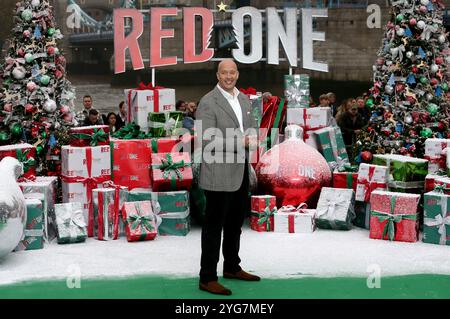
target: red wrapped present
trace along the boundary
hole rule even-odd
[[[362,163],[359,168],[358,174],[357,185],[355,196],[355,200],[358,201],[369,202],[371,193],[377,189],[387,189],[388,169],[386,166],[382,166]]]
[[[276,197],[271,195],[255,195],[251,197],[251,205],[250,228],[253,230],[260,232],[268,232],[274,230],[274,215],[277,211],[276,202]]]
[[[125,227],[127,242],[152,240],[156,237],[158,232],[157,228],[156,215],[153,213],[151,201],[142,201],[138,202],[125,202],[122,208],[122,215]]]
[[[171,153],[176,152],[175,147],[180,141],[181,140],[177,137],[165,137],[161,138],[152,138],[151,141],[151,149],[152,153]]]
[[[185,190],[189,190],[191,186],[193,178],[193,173],[191,163],[190,154],[186,152],[182,152],[180,153],[155,153],[151,155],[152,166],[152,177],[153,191],[164,191]]]
[[[417,210],[420,199],[420,195],[416,194],[400,193],[377,190],[372,192],[370,200],[371,209],[370,224],[370,238],[375,239],[381,239],[393,241],[416,242],[418,238],[418,217]]]
[[[7,156],[15,158],[22,163],[24,172],[20,180],[34,180],[36,176],[36,164],[37,166],[36,157],[36,148],[29,144],[24,143],[22,144],[17,144],[0,146],[0,160]]]
[[[445,172],[444,175],[432,174],[427,174],[425,180],[425,193],[429,192],[434,190],[436,184],[440,185],[444,184],[445,180]],[[444,178],[444,182],[440,182],[436,183],[436,180]],[[449,187],[450,185],[445,186],[445,184],[444,187]]]
[[[109,134],[109,126],[105,125],[97,125],[93,126],[88,126],[72,128],[70,130],[70,145],[78,147],[95,146],[109,145],[110,141]]]
[[[352,189],[356,191],[357,184],[358,174],[357,172],[344,172],[334,171],[333,174],[333,188],[341,188]]]
[[[112,163],[112,179],[114,183],[123,186],[127,186],[131,190],[135,188],[150,188],[152,183],[151,182],[150,167],[151,163],[152,143],[150,139],[134,140],[125,140],[111,139]]]

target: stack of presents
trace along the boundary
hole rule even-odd
[[[13,156],[23,163],[25,173],[18,182],[27,200],[27,224],[23,239],[15,250],[41,249],[47,243],[55,241],[60,244],[84,242],[88,236],[100,240],[114,240],[124,236],[129,241],[152,240],[161,235],[186,236],[190,230],[190,191],[194,188],[191,153],[180,151],[179,127],[184,115],[175,111],[175,90],[141,85],[138,89],[125,90],[130,124],[111,137],[107,126],[91,126],[72,129],[70,145],[63,146],[61,153],[61,176],[36,176],[35,147],[27,144],[0,146],[0,157]],[[274,111],[274,116],[280,114],[279,121],[303,127],[305,142],[319,151],[327,161],[333,174],[332,187],[323,187],[315,209],[305,205],[277,207],[275,195],[251,195],[250,228],[259,232],[312,233],[319,229],[351,230],[354,226],[369,229],[369,238],[395,241],[414,242],[419,241],[419,230],[423,231],[422,242],[445,245],[450,245],[450,139],[427,139],[425,159],[397,155],[375,155],[372,164],[350,165],[341,132],[333,120],[330,108],[309,108],[309,78],[305,75],[290,75],[285,77],[285,96]],[[260,123],[266,111],[260,95],[245,92],[252,100],[253,115]],[[57,203],[57,188],[62,188],[62,203]]]

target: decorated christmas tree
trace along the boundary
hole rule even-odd
[[[25,0],[17,2],[14,14],[14,24],[5,59],[1,67],[3,82],[0,92],[0,144],[14,144],[24,142],[34,145],[37,151],[37,157],[38,173],[45,174],[51,173],[58,169],[55,165],[60,153],[60,146],[68,143],[68,130],[73,124],[73,100],[75,96],[74,91],[66,77],[65,65],[66,61],[58,47],[58,43],[63,37],[60,30],[56,28],[53,10],[48,0]]]
[[[356,144],[358,157],[357,162],[370,161],[371,155],[375,153],[393,153],[416,157],[423,157],[424,151],[424,143],[427,138],[450,138],[448,106],[450,95],[448,91],[448,65],[450,61],[448,41],[446,31],[443,25],[443,5],[440,0],[402,0],[393,2],[390,14],[390,20],[387,24],[382,46],[378,53],[378,57],[374,66],[374,84],[370,91],[370,96],[365,103],[372,111],[368,129],[361,133]]]

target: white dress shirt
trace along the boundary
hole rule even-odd
[[[217,85],[218,89],[229,103],[233,110],[238,120],[241,131],[244,132],[243,123],[242,111],[238,98],[238,94],[240,94],[239,90],[235,87],[234,88],[233,92],[234,94],[232,95],[220,87],[220,85]]]

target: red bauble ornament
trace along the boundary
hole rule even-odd
[[[17,52],[18,55],[22,57],[24,57],[25,54],[25,50],[22,48],[20,48]]]
[[[26,113],[33,113],[34,109],[35,109],[34,105],[28,103],[28,105],[27,103],[24,107]]]
[[[47,49],[47,53],[50,55],[54,55],[55,51],[55,48],[53,46],[49,46]]]
[[[8,103],[4,105],[3,110],[7,112],[11,112],[12,110],[12,104]]]
[[[383,65],[385,62],[384,58],[380,57],[376,60],[376,61],[378,65]]]
[[[58,80],[59,79],[63,76],[63,74],[60,70],[56,70],[55,72],[55,76]]]
[[[416,66],[412,66],[411,70],[413,74],[414,73],[417,73],[418,71],[418,67]]]
[[[369,151],[363,151],[361,154],[361,160],[365,163],[370,163],[372,160],[373,156],[371,152]]]
[[[435,63],[439,65],[442,64],[443,64],[443,58],[442,57],[438,57],[435,59]]]
[[[62,105],[60,109],[60,112],[63,114],[67,114],[70,110],[70,108],[68,106],[64,105]]]
[[[405,89],[405,85],[402,83],[397,83],[395,87],[397,92],[401,92]]]
[[[415,26],[417,24],[417,20],[415,18],[411,18],[409,22],[409,23],[411,26]]]
[[[298,125],[288,125],[285,130],[285,141],[275,146],[264,154],[255,169],[258,179],[258,186],[260,193],[274,195],[277,199],[277,206],[292,205],[296,206],[305,201],[310,207],[315,207],[322,187],[330,185],[331,179],[331,172],[328,164],[321,154],[315,149],[303,142],[303,131]]]
[[[394,137],[397,138],[398,138],[400,134],[398,132],[394,132]]]
[[[416,132],[414,130],[410,130],[409,134],[412,138],[413,137],[417,136]]]
[[[450,92],[448,92],[447,94],[446,92],[446,96],[449,100],[450,98]]]
[[[430,83],[432,86],[436,86],[439,82],[436,78],[432,78],[430,81]]]
[[[443,130],[445,127],[444,123],[440,122],[438,124],[438,128],[439,130]]]

